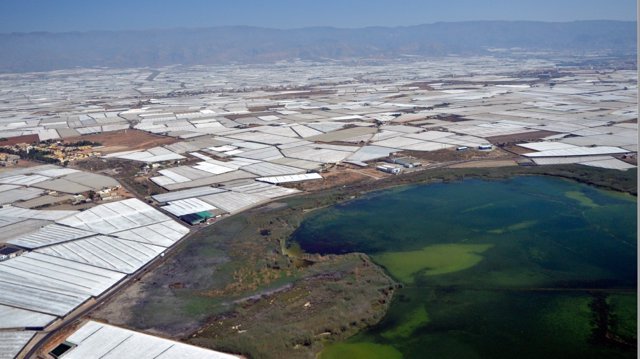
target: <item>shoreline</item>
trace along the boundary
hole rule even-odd
[[[392,191],[397,188],[418,186],[443,183],[463,182],[466,179],[470,179],[482,181],[500,181],[520,177],[530,177],[537,176],[542,177],[555,178],[589,186],[597,189],[630,195],[633,200],[637,200],[637,195],[635,191],[616,185],[602,185],[597,181],[593,181],[591,178],[583,176],[579,173],[575,175],[568,175],[562,171],[550,171],[545,173],[522,171],[515,170],[508,173],[502,173],[498,175],[492,174],[487,175],[476,173],[473,174],[465,173],[460,176],[440,178],[438,175],[425,175],[416,174],[411,178],[419,180],[415,181],[408,181],[399,177],[400,181],[394,181],[392,176],[387,183],[382,186],[359,193],[364,196],[378,192]],[[620,292],[632,294],[636,292],[626,288],[622,289],[610,288],[605,289],[571,288],[566,289],[556,288],[527,288],[523,289],[498,289],[502,291],[509,291],[513,290],[521,292],[569,292],[574,293],[597,292],[595,293]],[[356,252],[369,257],[374,264],[382,268],[388,276],[390,273],[385,269],[387,268],[377,263],[369,254]],[[335,344],[344,344],[349,343],[349,337],[341,340],[329,342],[331,348]],[[358,200],[360,196],[356,196],[345,200],[334,203],[334,205],[350,202],[354,200]],[[306,213],[310,213],[318,209],[329,207],[332,205],[325,205],[315,208],[306,210]],[[322,357],[324,350],[317,352],[315,358],[318,359]],[[399,288],[412,288],[399,282]],[[303,256],[308,255],[312,256],[317,254],[302,252]],[[369,328],[364,328],[353,336],[356,336]],[[387,313],[383,313],[382,319],[386,318]],[[346,193],[353,193],[353,191],[346,190]],[[470,290],[479,290],[472,288],[464,288]],[[396,294],[392,300],[396,300]]]
[[[229,280],[218,284],[212,283],[207,294],[200,300],[223,300],[254,298],[241,304],[218,307],[214,312],[205,305],[200,312],[209,314],[194,320],[201,323],[176,336],[176,332],[133,320],[120,318],[125,326],[144,330],[159,331],[193,344],[249,356],[257,349],[248,345],[245,332],[225,334],[224,325],[216,327],[215,323],[234,323],[244,321],[248,327],[256,321],[248,312],[254,311],[258,319],[273,308],[263,306],[268,302],[277,303],[304,289],[309,292],[308,296],[319,295],[321,302],[332,296],[323,292],[325,286],[332,282],[341,288],[339,294],[349,296],[351,290],[344,276],[334,277],[336,262],[348,273],[358,272],[358,262],[369,268],[365,278],[378,278],[378,288],[370,287],[383,303],[371,307],[363,297],[358,304],[367,308],[365,317],[341,331],[339,323],[331,331],[319,327],[318,333],[332,333],[295,339],[298,335],[289,333],[283,337],[282,341],[294,340],[278,350],[289,347],[289,351],[273,351],[273,357],[291,351],[294,346],[300,357],[304,352],[318,355],[322,350],[325,342],[336,342],[344,340],[379,322],[386,314],[398,283],[390,278],[387,272],[364,254],[355,253],[323,256],[288,250],[290,237],[309,213],[315,210],[352,200],[373,192],[409,185],[452,182],[471,178],[485,180],[500,180],[516,176],[531,175],[556,177],[637,196],[637,191],[629,185],[637,179],[636,173],[568,166],[514,167],[495,168],[434,168],[373,181],[362,181],[338,187],[302,193],[277,199],[248,210],[227,217],[212,226],[200,229],[167,256],[163,264],[132,287],[142,290],[142,301],[170,294],[175,296],[180,290],[162,290],[163,282],[168,286],[176,284],[163,278],[169,275],[180,277],[180,267],[177,275],[170,269],[191,258],[203,260],[206,267],[207,255],[196,253],[207,248],[207,241],[218,244],[212,237],[225,243],[219,248],[240,269],[233,272]],[[254,284],[254,277],[268,276],[277,267],[279,271],[293,271],[291,275],[278,280],[278,286],[291,285],[289,289],[265,294],[276,281]],[[113,313],[105,312],[105,307],[119,307],[119,299],[130,296],[125,289],[119,296],[95,311],[96,318],[112,319]],[[122,311],[131,314],[140,308],[138,303],[127,302]],[[316,317],[300,320],[321,324],[328,314],[319,313]],[[225,231],[224,228],[234,228],[239,222],[243,224],[242,230]],[[262,228],[269,228],[271,233],[264,237],[258,234]],[[265,267],[258,263],[271,260],[276,264]],[[394,283],[391,287],[381,284],[390,280]],[[145,281],[154,284],[149,288],[142,286]],[[273,203],[284,203],[287,205],[274,207]],[[239,307],[245,308],[238,315]],[[285,326],[287,318],[281,318]],[[215,274],[221,269],[216,266]],[[386,288],[383,293],[377,291]]]

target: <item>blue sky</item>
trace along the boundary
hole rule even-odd
[[[207,0],[0,0],[0,32],[115,30],[134,29],[244,25],[277,28],[292,28],[314,26],[352,27],[412,25],[444,21],[492,20],[521,20],[566,21],[598,19],[636,20],[636,0]]]

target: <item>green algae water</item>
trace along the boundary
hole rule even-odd
[[[570,181],[546,177],[515,177],[499,181],[467,180],[457,183],[418,185],[377,192],[347,203],[313,212],[293,235],[291,240],[307,252],[329,254],[364,252],[403,285],[382,322],[345,342],[329,344],[321,354],[322,359],[355,358],[636,358],[636,247],[636,198],[606,191]]]

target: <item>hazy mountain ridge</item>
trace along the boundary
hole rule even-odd
[[[617,53],[633,54],[636,50],[636,23],[615,21],[586,21],[559,23],[532,22],[481,21],[476,22],[440,23],[402,27],[374,27],[355,29],[344,29],[320,27],[283,30],[238,26],[197,29],[179,29],[132,31],[101,31],[58,33],[22,33],[0,34],[0,72],[40,71],[79,67],[129,67],[228,63],[232,62],[249,63],[269,62],[299,58],[309,60],[367,57],[388,58],[406,54],[428,56],[438,56],[450,54],[485,54],[488,48],[523,48],[533,50],[556,50],[581,52],[610,50]]]

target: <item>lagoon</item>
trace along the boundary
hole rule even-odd
[[[463,182],[408,186],[371,193],[352,201],[312,212],[290,239],[308,253],[335,254],[364,251],[402,285],[382,322],[342,343],[329,343],[321,355],[323,359],[380,356],[406,358],[634,358],[636,337],[636,212],[636,198],[557,178],[537,176],[523,176],[499,181],[467,180]]]

